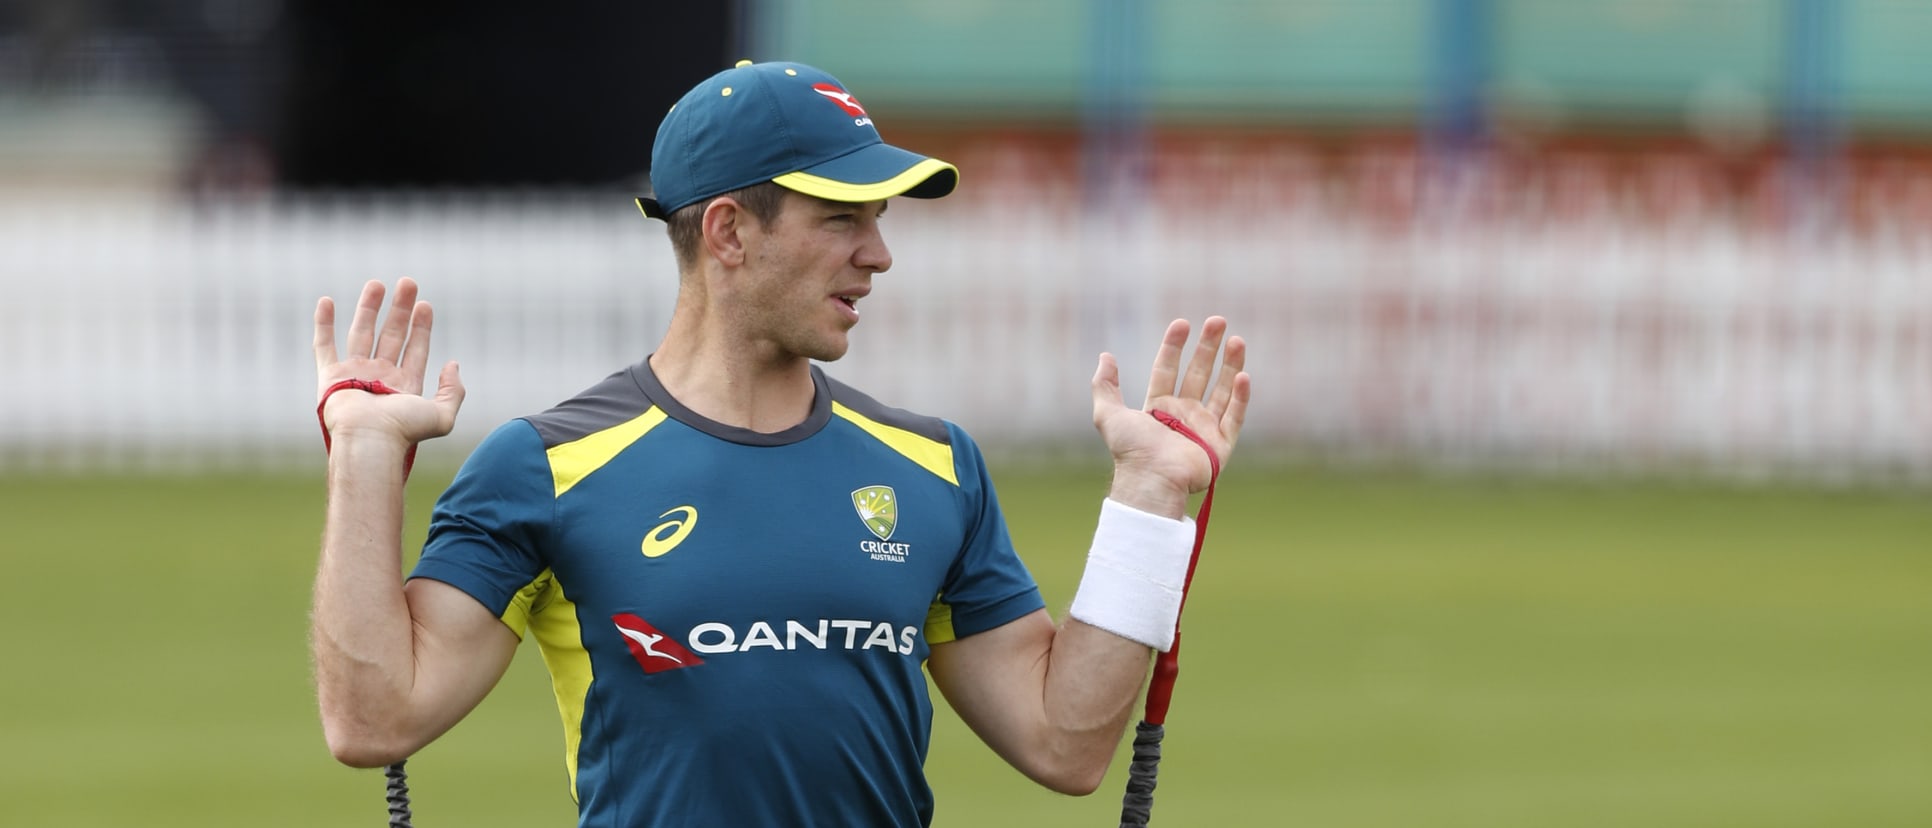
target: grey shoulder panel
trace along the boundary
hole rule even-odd
[[[636,366],[631,366],[617,372],[573,397],[544,412],[523,418],[537,430],[546,449],[576,440],[635,418],[652,407],[656,403],[645,391],[635,376]]]
[[[888,406],[858,390],[835,379],[826,376],[833,400],[855,411],[868,419],[913,433],[944,445],[951,445],[951,433],[943,419]]]

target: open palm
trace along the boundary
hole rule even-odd
[[[379,280],[365,284],[348,329],[345,357],[338,357],[335,333],[335,308],[332,298],[322,297],[316,307],[314,349],[317,367],[318,401],[338,382],[352,379],[378,382],[398,392],[393,394],[339,393],[328,396],[321,418],[329,432],[374,431],[413,443],[445,435],[452,429],[464,395],[456,363],[447,363],[439,373],[435,397],[422,397],[434,314],[429,303],[416,301],[418,289],[413,279],[399,279],[388,315],[377,328],[386,288]]]
[[[1214,315],[1203,322],[1200,341],[1183,373],[1181,359],[1191,328],[1184,318],[1170,322],[1154,362],[1146,400],[1139,411],[1125,406],[1119,384],[1118,369],[1112,354],[1102,354],[1093,382],[1094,422],[1114,457],[1117,467],[1144,470],[1170,482],[1177,490],[1192,493],[1206,489],[1213,476],[1213,465],[1194,442],[1176,433],[1147,413],[1160,410],[1177,418],[1204,441],[1216,455],[1219,465],[1226,465],[1241,429],[1250,395],[1250,376],[1244,371],[1245,343],[1239,336],[1227,337],[1227,320]],[[1215,367],[1218,356],[1221,363],[1217,381]]]

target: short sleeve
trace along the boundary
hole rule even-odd
[[[1016,552],[980,451],[971,438],[955,425],[948,422],[967,533],[962,551],[949,571],[941,591],[928,614],[927,638],[930,643],[941,643],[993,629],[1045,607],[1037,585]]]
[[[474,597],[521,637],[531,604],[527,596],[544,577],[549,564],[542,551],[554,514],[554,486],[541,437],[530,423],[516,419],[496,429],[478,445],[434,507],[425,547],[410,577],[431,579],[450,584]]]

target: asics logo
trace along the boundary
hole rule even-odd
[[[674,515],[679,516],[663,522],[654,527],[646,534],[641,543],[641,553],[648,558],[655,558],[666,554],[679,545],[693,530],[698,520],[698,512],[694,507],[687,505],[673,508],[661,514],[659,518],[668,518]]]
[[[814,91],[832,101],[850,115],[862,117],[867,115],[866,111],[852,95],[839,87],[830,84],[821,83],[812,85]]]

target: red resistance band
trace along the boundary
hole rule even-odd
[[[1162,411],[1152,411],[1151,415],[1168,427],[1200,445],[1206,452],[1211,465],[1210,484],[1196,518],[1195,540],[1183,587],[1181,610],[1184,611],[1187,592],[1193,579],[1207,530],[1216,483],[1220,472],[1220,462],[1217,454],[1201,437],[1190,429],[1177,417]],[[1178,674],[1178,661],[1181,643],[1179,614],[1177,614],[1174,644],[1168,651],[1158,654],[1146,699],[1144,721],[1152,725],[1162,725],[1170,703],[1174,685]]]
[[[330,396],[338,391],[346,389],[358,390],[377,395],[395,394],[400,392],[377,380],[347,379],[335,383],[324,390],[317,408],[317,416],[321,429],[326,454],[332,447],[332,440],[326,421],[323,417],[323,411]],[[413,443],[406,452],[404,464],[404,476],[406,480],[413,466],[417,448]]]

